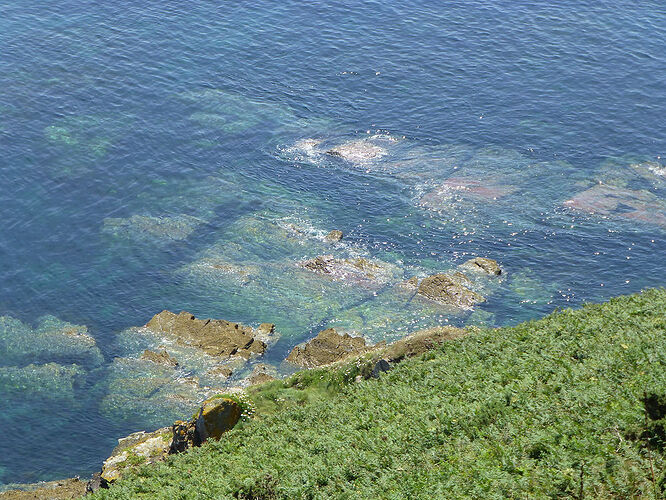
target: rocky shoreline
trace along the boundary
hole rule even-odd
[[[242,419],[252,418],[252,404],[241,387],[227,389],[205,400],[190,420],[176,420],[171,427],[164,427],[151,432],[140,431],[118,440],[118,444],[104,462],[100,471],[87,482],[78,478],[16,486],[18,488],[0,493],[0,499],[47,498],[76,498],[103,488],[108,488],[125,473],[139,466],[160,462],[170,455],[183,452],[210,439],[218,439]],[[370,346],[364,338],[338,333],[333,329],[324,330],[303,345],[294,347],[285,361],[299,367],[319,367],[332,366],[361,359],[365,367],[362,378],[376,377],[404,359],[424,352],[442,343],[465,335],[465,330],[449,327],[437,327],[416,332],[398,341],[388,344],[383,341]],[[256,330],[221,320],[200,320],[185,311],[178,314],[164,311],[152,318],[145,327],[175,336],[181,342],[196,344],[201,349],[213,349],[222,357],[237,356],[239,351],[251,352],[246,348],[254,343],[252,333],[272,333],[272,327],[264,325]],[[259,364],[245,382],[250,385],[268,383],[275,380],[269,365]],[[177,362],[165,351],[144,353],[146,361],[174,367]]]

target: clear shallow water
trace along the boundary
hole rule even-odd
[[[575,2],[537,7],[523,3],[476,2],[457,7],[416,1],[402,7],[379,2],[296,3],[219,6],[206,2],[148,7],[117,1],[94,7],[72,0],[29,7],[20,2],[0,2],[0,308],[5,318],[0,334],[0,414],[6,443],[0,463],[0,483],[37,481],[93,472],[121,436],[145,427],[170,423],[169,408],[144,417],[146,395],[138,387],[160,376],[113,359],[133,356],[144,347],[130,329],[165,308],[248,323],[275,322],[282,338],[265,356],[272,363],[281,360],[291,347],[329,324],[362,333],[375,340],[439,322],[508,325],[562,308],[664,284],[666,233],[665,121],[666,13],[659,2],[614,2],[594,7]],[[406,302],[392,287],[402,279],[450,269],[475,254],[497,259],[506,271],[504,280],[486,288],[488,301],[474,311],[459,315]],[[289,264],[325,253],[381,259],[392,266],[391,277],[380,287],[366,288],[313,280]],[[369,136],[385,155],[355,163],[322,153],[328,148]],[[73,325],[85,325],[100,351],[87,349],[85,339],[62,336]],[[347,234],[341,245],[325,244],[321,236],[334,227]],[[303,139],[322,140],[321,147],[297,148]],[[207,264],[231,266],[234,272],[211,272]]]

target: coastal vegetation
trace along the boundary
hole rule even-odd
[[[607,303],[557,311],[543,319],[503,328],[470,328],[467,335],[453,337],[423,354],[391,365],[391,370],[369,373],[375,361],[370,353],[329,367],[301,371],[287,378],[252,387],[248,391],[254,414],[217,440],[168,458],[164,463],[141,467],[126,475],[107,490],[99,490],[94,498],[500,498],[512,497],[529,498],[662,498],[666,492],[665,456],[666,426],[666,289],[651,289],[635,295],[614,298]]]

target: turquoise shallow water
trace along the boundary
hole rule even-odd
[[[388,340],[425,325],[479,323],[504,326],[564,308],[664,284],[666,244],[666,87],[666,12],[660,2],[608,2],[598,6],[569,1],[544,7],[524,2],[466,2],[464,7],[417,1],[402,6],[377,2],[263,2],[232,6],[200,1],[146,5],[115,0],[94,6],[75,0],[60,2],[0,2],[0,316],[0,412],[5,444],[0,463],[0,483],[31,482],[96,471],[119,437],[139,429],[167,424],[201,394],[186,384],[173,389],[173,374],[147,368],[134,358],[145,347],[158,345],[128,327],[143,325],[162,308],[249,323],[274,322],[282,335],[263,360],[279,362],[295,344],[330,326]],[[394,287],[404,279],[451,269],[473,256],[492,256],[506,269],[502,280],[483,285],[487,303],[461,314],[408,301]],[[365,287],[315,279],[293,264],[320,254],[377,259],[387,264],[380,282]],[[324,152],[350,143],[363,153],[347,160]],[[322,236],[335,227],[346,233],[340,244],[326,243]]]

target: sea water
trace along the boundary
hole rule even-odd
[[[174,380],[193,380],[190,372],[151,368],[136,358],[143,348],[158,346],[136,329],[164,309],[258,325],[272,321],[281,338],[261,360],[278,364],[294,346],[330,326],[378,341],[437,324],[510,325],[564,308],[664,284],[666,268],[666,85],[666,11],[661,2],[560,2],[550,5],[527,2],[300,2],[148,2],[66,0],[38,2],[0,2],[0,417],[3,437],[0,485],[91,474],[124,434],[169,424],[201,397],[195,382],[175,387]],[[481,285],[487,301],[472,310],[454,311],[405,299],[398,287],[404,280],[450,270],[475,255],[497,259],[504,271],[500,279]],[[385,273],[371,287],[311,277],[298,262],[328,254],[381,262]],[[345,232],[342,241],[330,244],[324,236],[334,228]]]

